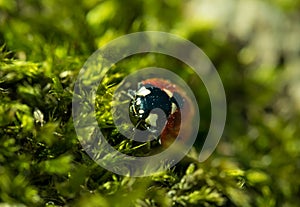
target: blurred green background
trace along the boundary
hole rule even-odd
[[[0,183],[0,207],[13,206],[221,206],[283,206],[287,207],[300,205],[300,106],[300,0],[290,0],[260,1],[256,0],[196,0],[182,1],[168,0],[156,1],[152,0],[144,1],[139,0],[123,1],[84,0],[80,1],[66,0],[0,0]],[[71,110],[72,89],[78,72],[88,57],[101,46],[119,36],[134,32],[153,30],[169,32],[190,40],[201,48],[211,60],[217,69],[224,84],[228,102],[227,122],[222,139],[212,157],[202,164],[190,165],[188,169],[168,172],[148,178],[131,178],[114,175],[97,166],[81,149],[72,125]],[[209,120],[209,100],[204,99],[200,107],[204,120],[199,136],[205,135]],[[103,124],[109,136],[116,137],[115,131],[110,127],[109,118],[102,117]],[[120,82],[122,77],[116,72],[113,80]],[[196,96],[205,96],[205,89],[201,88]],[[152,63],[150,58],[145,62]],[[186,75],[187,81],[191,77]]]

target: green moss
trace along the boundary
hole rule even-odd
[[[299,132],[299,67],[299,28],[298,15],[295,11],[300,8],[300,3],[281,2],[265,4],[254,0],[251,8],[259,8],[258,20],[247,13],[250,3],[239,3],[238,7],[228,4],[217,5],[213,3],[190,3],[183,1],[126,1],[70,0],[34,1],[30,0],[18,1],[0,0],[0,202],[0,206],[101,206],[105,207],[130,206],[296,206],[299,201],[299,163],[300,149],[298,136]],[[197,142],[189,155],[171,169],[148,177],[136,178],[117,175],[97,165],[81,147],[74,129],[71,113],[74,83],[85,61],[95,50],[114,38],[124,34],[145,30],[160,30],[181,35],[192,41],[204,50],[218,69],[226,90],[228,105],[227,123],[223,137],[212,157],[202,163],[197,163],[197,153],[207,132],[210,121],[210,104],[207,93],[200,79],[193,74],[189,67],[170,57],[158,54],[143,54],[128,58],[114,65],[98,87],[96,99],[96,114],[98,123],[110,145],[124,153],[139,156],[148,155],[154,147],[150,144],[138,144],[123,137],[114,126],[111,113],[112,95],[124,77],[140,68],[152,66],[167,68],[178,74],[189,83],[200,103],[201,124]],[[235,11],[236,19],[231,15],[227,15],[227,11]],[[248,19],[238,16],[245,13]]]

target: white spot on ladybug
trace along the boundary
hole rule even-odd
[[[140,109],[139,112],[139,114],[143,114],[144,112],[144,110]]]
[[[146,96],[150,94],[151,92],[151,91],[147,89],[147,88],[143,86],[143,87],[140,88],[136,93],[136,95],[141,96]]]
[[[141,103],[141,99],[139,97],[136,102],[136,105],[140,105]]]
[[[171,99],[172,95],[173,97],[173,93],[170,91],[166,89],[163,89]]]
[[[177,107],[175,103],[172,103],[171,114],[172,114],[176,111]]]
[[[158,116],[157,114],[152,114],[150,113],[148,117],[145,119],[146,123],[147,123],[152,126],[156,127],[157,126],[157,122]]]

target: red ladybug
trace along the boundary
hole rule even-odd
[[[186,140],[190,135],[190,130],[192,126],[192,118],[195,111],[191,101],[187,96],[183,89],[167,80],[156,78],[152,78],[139,82],[137,91],[131,94],[132,99],[130,100],[129,111],[130,118],[133,123],[139,129],[144,130],[158,126],[162,124],[165,125],[160,134],[160,142],[164,147],[168,147],[177,138],[182,141]],[[150,112],[156,108],[161,109],[165,114],[167,118],[167,123],[159,123],[160,120],[157,114]],[[182,137],[178,137],[180,129],[182,130],[181,133]]]

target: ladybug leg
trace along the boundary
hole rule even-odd
[[[155,131],[150,131],[152,130],[153,129],[151,129],[147,126],[145,126],[144,120],[140,119],[135,126],[137,129],[145,130],[149,129],[147,130],[151,130],[149,131],[151,132],[155,132]]]
[[[130,105],[130,110],[133,111],[136,115],[137,111],[136,113],[136,109],[133,104],[131,107]]]
[[[129,97],[130,99],[134,99],[135,93],[135,91],[130,89],[126,92],[127,91],[120,91],[117,95],[118,99],[124,99],[122,98],[121,97],[121,96],[125,97]],[[130,101],[128,100],[127,100],[126,103]]]
[[[123,92],[129,97],[132,99],[134,99],[136,92],[135,90],[132,90],[130,88],[126,94],[123,90],[122,92]]]

